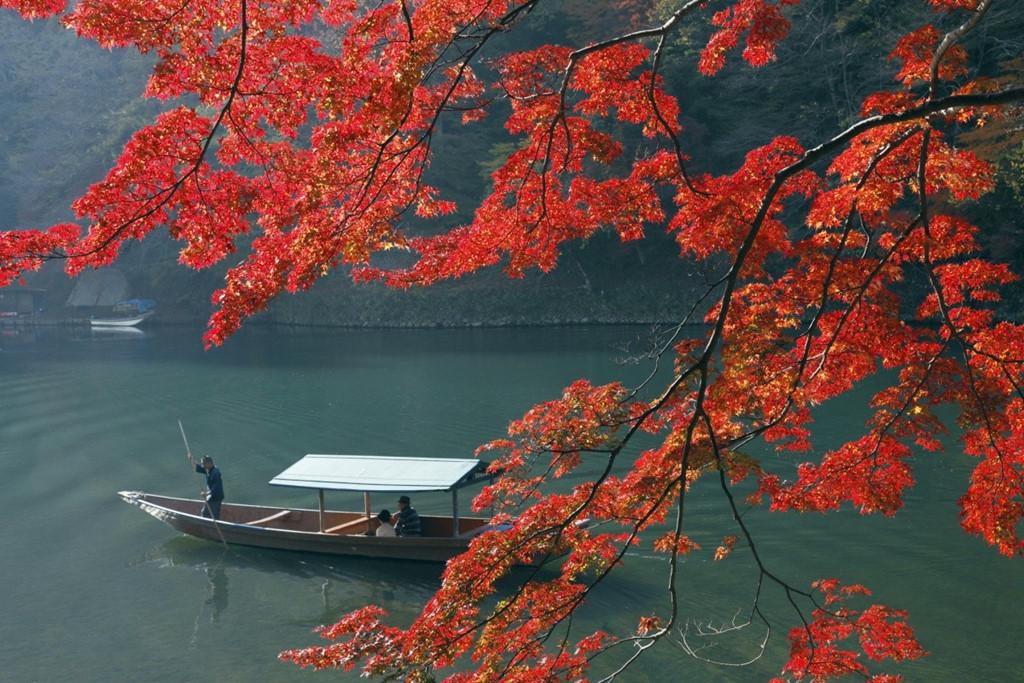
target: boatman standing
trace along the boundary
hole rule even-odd
[[[409,536],[422,536],[421,522],[418,514],[414,508],[410,505],[410,498],[406,495],[402,495],[398,501],[400,510],[397,515],[397,520],[395,524],[395,530],[398,536],[408,537]]]
[[[205,504],[202,510],[202,516],[219,520],[221,504],[224,497],[224,492],[221,474],[218,468],[214,464],[213,459],[208,455],[204,456],[200,463],[196,463],[189,453],[189,460],[197,473],[204,474],[206,478]]]

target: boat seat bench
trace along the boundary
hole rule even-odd
[[[271,515],[254,521],[246,522],[245,525],[256,526],[266,524],[272,521],[284,518],[290,515],[292,511],[288,510],[281,510]]]
[[[343,530],[360,525],[365,525],[368,520],[364,517],[346,522],[324,530],[324,533],[336,533]]]

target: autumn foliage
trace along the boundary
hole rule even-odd
[[[929,0],[935,22],[908,30],[892,48],[893,86],[864,99],[861,119],[828,140],[803,141],[781,134],[725,175],[691,174],[680,121],[684,105],[664,82],[659,66],[682,25],[708,26],[708,38],[694,68],[711,77],[738,56],[756,68],[772,61],[791,27],[786,12],[800,0],[690,0],[626,33],[583,46],[548,45],[479,59],[490,41],[524,21],[540,0],[390,0],[379,3],[301,0],[82,0],[66,11],[64,1],[0,0],[29,19],[57,14],[66,26],[108,47],[133,47],[158,58],[145,95],[179,103],[132,137],[111,171],[72,206],[83,224],[0,233],[0,285],[52,259],[65,258],[69,273],[114,262],[122,245],[162,227],[182,243],[181,263],[203,269],[236,252],[242,234],[252,238],[214,297],[206,344],[220,344],[279,293],[301,291],[338,266],[349,266],[354,279],[420,287],[500,264],[511,276],[556,266],[563,244],[609,230],[625,241],[642,239],[651,228],[668,230],[686,259],[724,266],[699,302],[680,302],[680,321],[707,323],[702,339],[664,339],[657,357],[672,360],[672,379],[656,389],[577,382],[510,425],[508,437],[483,446],[503,475],[474,502],[478,510],[495,504],[510,530],[485,533],[446,567],[442,587],[407,629],[385,625],[383,611],[367,606],[321,631],[330,643],[281,655],[302,666],[360,668],[368,674],[426,681],[458,663],[452,681],[577,680],[599,655],[630,662],[678,627],[679,555],[706,552],[723,561],[738,544],[751,550],[761,583],[794,597],[795,622],[783,678],[818,681],[854,672],[881,682],[899,677],[875,672],[876,663],[923,656],[903,611],[867,602],[867,589],[824,579],[809,587],[791,586],[765,563],[738,510],[733,490],[747,480],[748,502],[779,510],[827,512],[848,504],[863,513],[896,514],[913,479],[912,455],[941,448],[937,406],[955,406],[963,451],[978,461],[959,504],[963,528],[1006,556],[1024,555],[1024,338],[1019,324],[997,319],[994,304],[1017,275],[986,258],[961,207],[992,188],[992,167],[954,141],[957,132],[1019,113],[1024,87],[979,77],[962,42],[988,13],[992,0]],[[457,209],[425,180],[439,118],[458,117],[466,124],[497,114],[517,145],[491,176],[491,188],[465,224],[426,235],[409,231],[409,215],[435,220]],[[645,546],[668,557],[669,587],[658,613],[640,612],[635,634],[572,633],[571,614],[634,546]],[[813,452],[811,409],[871,377],[885,386],[871,398],[873,413],[862,435],[824,454]],[[714,476],[736,519],[717,549],[702,548],[686,535],[685,498],[693,480]],[[789,480],[739,450],[756,438],[771,444],[778,456],[806,458]],[[514,564],[552,557],[559,572],[533,573],[512,592],[496,586]],[[586,464],[599,466],[599,475],[556,495],[544,486]],[[416,256],[407,269],[383,270],[373,256],[396,247]],[[642,153],[625,147],[623,128],[646,140]],[[654,435],[658,446],[630,451],[638,432]],[[749,617],[764,619],[755,599]]]

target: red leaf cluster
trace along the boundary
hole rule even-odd
[[[38,270],[49,256],[67,249],[79,235],[79,226],[72,224],[57,224],[45,230],[31,230],[0,232],[0,287],[5,287],[18,280],[23,273]]]
[[[863,586],[855,585],[842,586],[836,579],[818,580],[813,586],[825,596],[825,605],[814,610],[810,623],[805,627],[795,627],[790,631],[791,653],[784,670],[796,681],[807,679],[821,681],[856,674],[876,682],[904,680],[899,676],[880,674],[872,675],[858,652],[850,648],[846,641],[854,639],[866,658],[874,662],[886,660],[899,661],[920,658],[926,654],[906,622],[907,613],[876,604],[861,610],[850,609],[845,603],[853,596],[871,594]]]
[[[706,75],[714,75],[723,68],[727,52],[737,47],[741,35],[746,34],[746,44],[742,56],[752,66],[762,66],[775,60],[775,46],[789,34],[790,22],[783,16],[782,7],[799,4],[800,0],[741,0],[712,16],[711,24],[720,28],[712,36],[701,54],[699,70]]]

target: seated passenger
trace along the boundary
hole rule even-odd
[[[383,509],[378,513],[377,518],[380,522],[378,527],[376,530],[375,535],[379,537],[396,537],[396,532],[391,523],[392,516],[387,509]]]
[[[410,505],[410,498],[403,494],[398,501],[400,509],[395,526],[395,530],[398,536],[408,537],[409,536],[422,536],[421,522],[418,514],[414,508]]]

